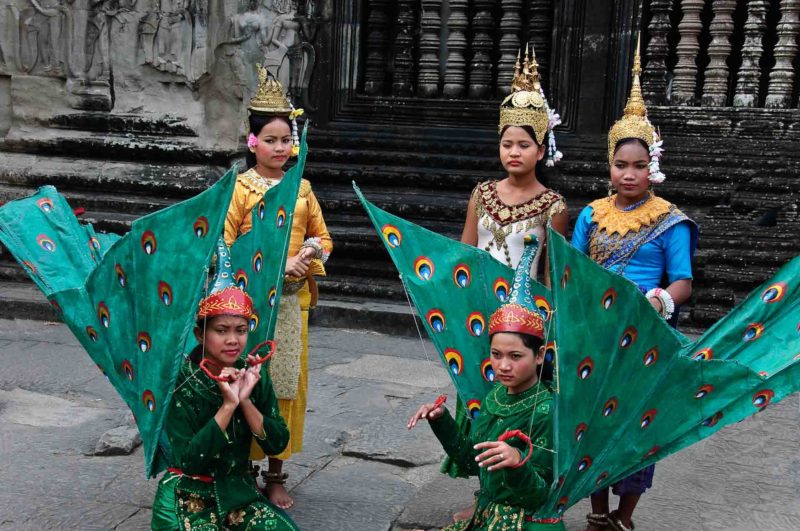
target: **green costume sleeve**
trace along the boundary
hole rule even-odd
[[[430,425],[435,435],[440,442],[447,455],[461,467],[470,475],[478,475],[479,469],[474,459],[477,453],[472,447],[471,441],[463,435],[456,422],[446,409],[445,414],[436,420],[430,421]]]
[[[552,480],[552,469],[553,453],[547,449],[552,447],[552,423],[550,418],[545,422],[540,422],[529,435],[534,445],[530,458],[525,464],[518,468],[503,469],[501,473],[505,475],[504,482],[518,499],[512,501],[521,506],[531,502],[532,498],[540,499],[542,503],[546,500],[549,494]],[[517,439],[506,441],[513,447],[519,450],[523,461],[529,452],[527,444]]]
[[[231,442],[226,433],[222,431],[213,416],[204,423],[197,430],[198,419],[192,404],[185,403],[183,399],[177,396],[173,400],[169,411],[167,433],[174,457],[174,461],[183,473],[190,475],[210,475],[219,456],[230,446]]]
[[[289,438],[289,432],[284,420],[281,416],[277,404],[277,400],[266,365],[262,365],[258,396],[254,399],[254,403],[263,416],[263,433],[267,436],[263,439],[257,437],[253,437],[266,455],[277,455],[286,448]]]

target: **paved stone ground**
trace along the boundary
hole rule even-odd
[[[310,394],[305,451],[287,464],[291,488],[298,504],[290,513],[304,530],[370,531],[432,529],[446,523],[452,511],[466,505],[475,486],[474,481],[448,479],[437,472],[442,451],[427,428],[407,432],[404,425],[413,408],[443,389],[453,393],[439,364],[428,359],[417,340],[340,329],[312,328]],[[0,321],[0,529],[147,530],[155,482],[144,479],[141,448],[124,457],[88,456],[104,431],[128,423],[127,409],[63,325],[26,321]],[[800,415],[797,395],[751,419],[660,463],[654,488],[642,501],[637,514],[637,529],[663,531],[679,529],[716,530],[800,530]],[[567,512],[568,529],[580,531],[587,506],[584,502]]]

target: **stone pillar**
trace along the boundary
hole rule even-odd
[[[680,40],[676,50],[678,62],[674,70],[674,75],[672,91],[672,101],[677,104],[684,105],[694,104],[698,70],[696,60],[699,49],[698,37],[702,29],[702,24],[700,16],[704,6],[704,0],[682,0],[681,5],[683,17],[679,25]]]
[[[501,55],[498,63],[497,80],[497,90],[500,95],[508,95],[511,91],[511,86],[517,54],[521,48],[520,37],[522,26],[521,14],[522,0],[501,0],[502,16],[500,23],[500,37],[499,47]]]
[[[798,17],[800,10],[800,0],[781,0],[781,19],[777,27],[778,40],[774,50],[775,64],[773,69],[770,73],[768,93],[766,100],[766,107],[775,108],[788,108],[791,104],[792,95],[795,77],[793,63],[798,50],[797,42],[798,28],[800,24]]]
[[[670,17],[672,9],[672,0],[652,0],[650,4],[651,18],[648,28],[648,32],[650,39],[646,46],[645,54],[646,62],[642,78],[643,91],[646,101],[661,104],[667,103],[667,70],[666,61],[669,51],[667,38],[671,28]]]
[[[727,60],[731,50],[730,37],[734,28],[732,15],[736,7],[736,0],[717,0],[712,2],[712,8],[714,12],[714,18],[710,26],[710,31],[712,38],[708,51],[710,61],[705,73],[705,81],[702,98],[702,104],[706,106],[725,106],[728,92],[728,71]]]
[[[383,94],[386,73],[385,68],[387,56],[388,28],[388,17],[387,10],[389,6],[389,0],[371,0],[369,4],[370,10],[367,20],[367,51],[364,77],[365,81],[364,89],[367,94],[374,95]]]
[[[419,52],[420,50],[419,68],[417,78],[417,90],[419,95],[425,97],[438,97],[440,76],[439,71],[439,59],[441,18],[441,10],[442,4],[441,0],[421,0]]]
[[[449,4],[450,10],[450,15],[447,22],[448,32],[447,44],[448,54],[444,77],[444,93],[446,97],[455,98],[463,96],[466,86],[466,66],[465,53],[467,46],[466,31],[469,25],[466,12],[469,2],[468,0],[450,0]]]
[[[759,63],[763,52],[763,38],[766,27],[765,18],[768,7],[768,0],[749,0],[747,4],[748,17],[744,27],[745,37],[742,53],[742,63],[738,76],[733,105],[737,107],[754,107],[758,105],[760,76],[761,72]]]
[[[397,21],[397,31],[394,50],[394,65],[392,89],[392,94],[399,96],[410,96],[413,92],[411,75],[413,66],[413,40],[415,21],[414,5],[418,2],[414,0],[398,0],[397,5],[398,12]]]
[[[539,70],[542,84],[547,94],[549,75],[550,53],[553,23],[552,18],[552,5],[551,0],[530,0],[528,4],[528,26],[527,30],[528,40],[535,50],[537,60],[539,64]]]
[[[495,25],[491,10],[494,4],[494,0],[474,0],[474,15],[472,21],[473,35],[472,44],[473,58],[469,70],[469,97],[476,99],[488,97],[491,89],[492,78],[490,54],[494,45],[490,34]]]

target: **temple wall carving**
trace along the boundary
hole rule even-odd
[[[0,75],[7,80],[12,123],[45,122],[56,115],[81,111],[131,113],[158,118],[169,117],[183,121],[198,134],[198,142],[213,145],[237,140],[244,113],[244,103],[256,89],[255,64],[264,64],[288,89],[300,105],[311,105],[307,88],[316,63],[315,39],[320,22],[318,2],[311,0],[0,0]],[[4,119],[0,108],[0,130]]]

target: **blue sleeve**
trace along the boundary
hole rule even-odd
[[[664,250],[666,262],[666,270],[668,278],[670,284],[676,281],[693,278],[692,272],[691,255],[691,231],[687,222],[682,222],[668,229],[662,236],[664,243]]]
[[[589,233],[592,222],[592,208],[588,206],[582,210],[577,219],[572,235],[571,242],[573,246],[585,254],[588,254],[589,248]]]

